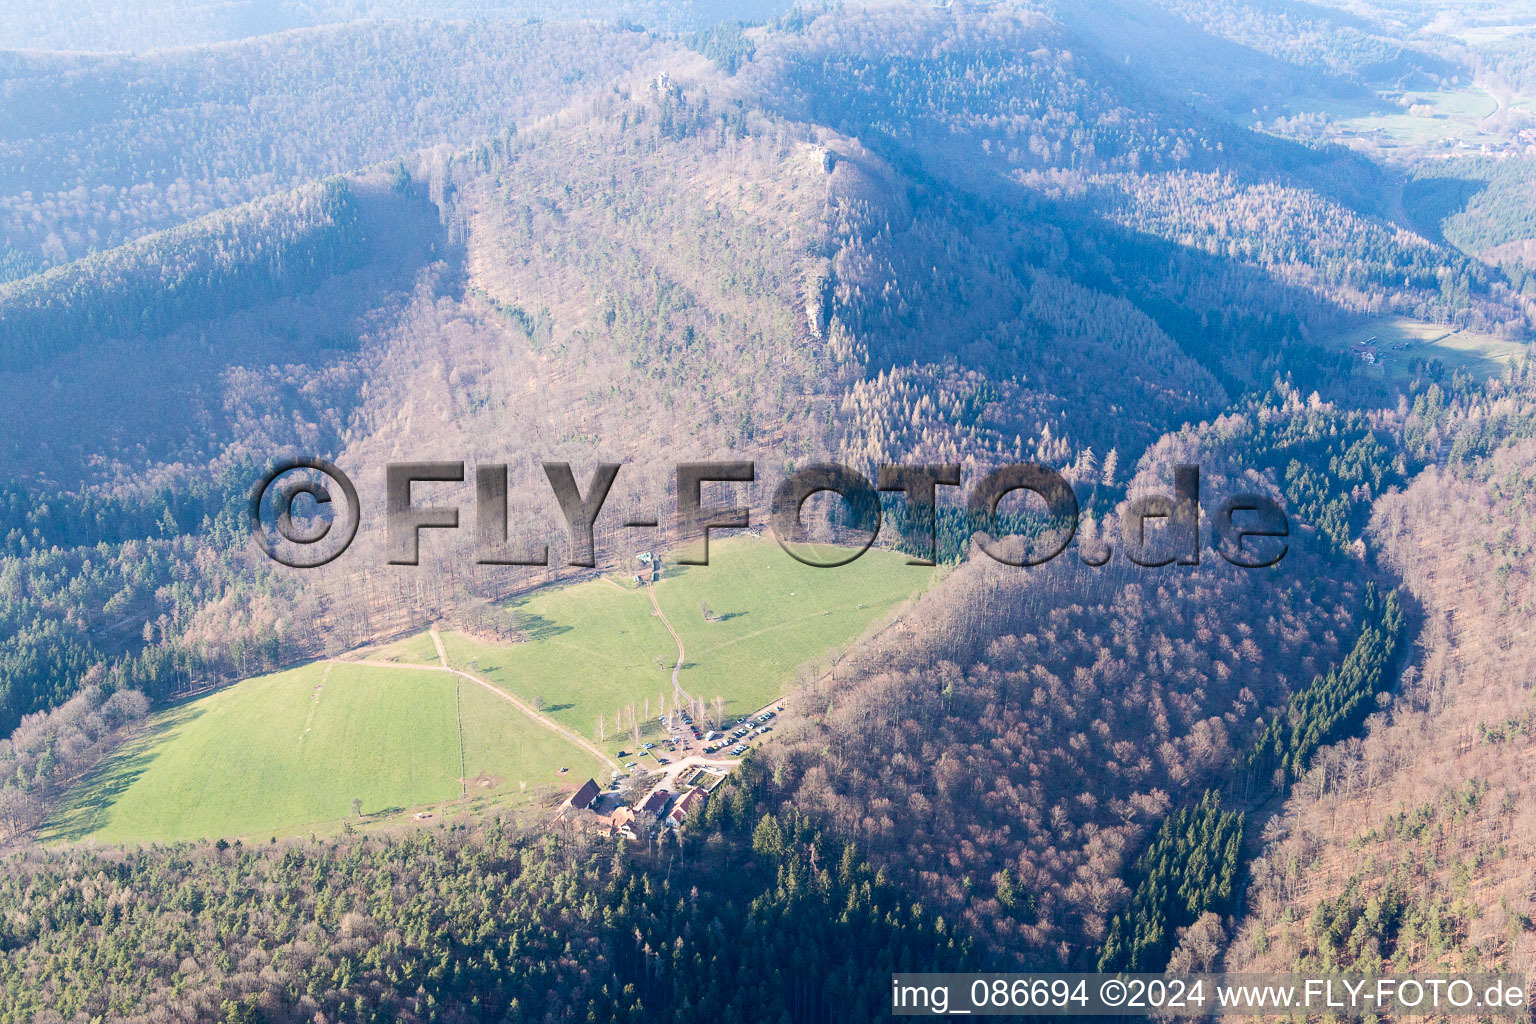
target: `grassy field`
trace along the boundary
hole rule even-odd
[[[1372,99],[1340,99],[1322,103],[1311,101],[1294,104],[1278,100],[1262,114],[1265,119],[1281,114],[1313,113],[1326,115],[1344,138],[1355,136],[1391,146],[1424,146],[1460,142],[1473,146],[1500,141],[1501,136],[1484,121],[1497,109],[1497,101],[1485,90],[1474,87],[1380,95]]]
[[[905,565],[904,555],[872,550],[848,566],[826,570],[802,566],[767,539],[739,537],[712,543],[710,566],[670,568],[655,588],[656,599],[685,644],[686,656],[678,681],[685,691],[710,703],[719,695],[732,718],[779,698],[801,668],[811,670],[931,581],[933,570]],[[678,649],[642,588],[605,579],[541,592],[514,604],[530,640],[504,645],[450,632],[443,636],[450,663],[502,686],[615,753],[632,741],[613,736],[615,714],[632,703],[646,720],[644,734],[654,733],[658,703],[672,700],[671,674]],[[606,735],[599,738],[598,716],[606,720]]]
[[[609,775],[598,759],[483,687],[438,668],[437,651],[427,633],[355,654],[391,665],[328,661],[246,681],[158,714],[147,729],[74,789],[43,833],[46,840],[156,841],[336,832],[351,818],[352,801],[361,799],[365,826],[427,809],[431,814],[495,805],[522,805]],[[653,593],[687,649],[679,684],[710,703],[719,695],[732,717],[774,701],[804,673],[812,673],[932,580],[934,570],[906,565],[904,555],[872,550],[849,566],[822,570],[801,565],[765,539],[740,537],[713,543],[709,567],[670,567]],[[676,643],[653,607],[650,592],[625,576],[542,590],[511,604],[526,642],[494,643],[450,631],[442,636],[450,662],[527,701],[561,724],[615,753],[632,742],[615,734],[615,713],[633,704],[653,736],[661,700],[671,703]]]
[[[404,664],[419,664],[436,665],[440,664],[436,649],[429,633],[424,632],[402,640],[356,652],[358,656],[373,660],[378,660]]]
[[[1482,90],[1443,90],[1438,92],[1408,94],[1405,98],[1417,109],[1412,110],[1384,104],[1380,109],[1339,118],[1339,126],[1347,132],[1365,135],[1378,132],[1400,143],[1419,145],[1439,143],[1444,140],[1463,141],[1470,145],[1498,141],[1499,136],[1485,127],[1484,119],[1496,109],[1496,101]]]
[[[602,770],[594,758],[534,722],[496,695],[446,672],[400,670],[332,662],[249,680],[157,715],[146,734],[123,748],[69,796],[43,838],[132,842],[240,836],[253,837],[335,831],[350,817],[353,798],[361,798],[363,814],[371,820],[468,796],[473,801],[525,799],[557,787],[569,788]],[[571,767],[569,777],[555,773],[560,765]]]
[[[742,538],[712,547],[710,566],[679,569],[656,586],[656,597],[669,621],[684,641],[687,657],[678,681],[685,691],[709,701],[722,694],[731,715],[758,708],[779,697],[799,667],[816,672],[819,663],[859,637],[873,621],[884,616],[932,580],[933,570],[906,565],[905,555],[871,550],[849,566],[825,569],[808,567],[787,556],[774,542]]]
[[[1337,336],[1335,340],[1342,348],[1371,342],[1379,362],[1368,370],[1379,379],[1402,386],[1418,376],[1428,379],[1423,370],[1413,368],[1414,361],[1437,359],[1445,366],[1445,380],[1458,369],[1485,378],[1502,373],[1505,365],[1525,353],[1526,345],[1484,334],[1418,321],[1405,317],[1374,317]]]
[[[1494,113],[1498,107],[1498,102],[1487,91],[1477,88],[1469,88],[1407,94],[1406,98],[1415,104],[1430,108],[1430,117],[1466,120],[1481,120]]]

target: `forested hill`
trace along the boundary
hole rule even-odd
[[[262,4],[233,0],[169,0],[159,3],[148,0],[86,0],[80,3],[51,0],[42,3],[10,6],[0,13],[0,48],[138,52],[200,46],[299,29],[381,18],[472,20],[483,26],[557,20],[621,23],[686,34],[723,20],[776,18],[796,6],[786,0],[470,0],[317,0],[301,3],[284,0]]]
[[[41,383],[68,399],[21,417],[11,402],[14,470],[58,509],[108,499],[93,515],[143,525],[112,542],[169,543],[166,522],[230,570],[213,591],[250,577],[217,509],[200,499],[195,514],[173,495],[212,466],[217,475],[285,450],[319,451],[359,466],[411,449],[505,459],[510,437],[540,457],[741,456],[783,461],[834,453],[867,469],[878,462],[1038,459],[1059,467],[1102,509],[1117,501],[1130,467],[1161,434],[1219,413],[1279,377],[1331,397],[1361,373],[1358,359],[1330,338],[1368,314],[1396,313],[1523,338],[1530,307],[1507,281],[1447,246],[1348,204],[1360,158],[1279,141],[1170,101],[1169,83],[1098,57],[1071,29],[1037,14],[1001,9],[853,8],[686,40],[692,49],[645,33],[541,26],[486,28],[501,48],[477,46],[461,70],[454,56],[481,30],[404,25],[326,29],[156,58],[111,58],[60,80],[43,76],[17,95],[42,95],[50,81],[92,83],[104,106],[67,129],[87,141],[139,110],[142,132],[123,175],[160,178],[158,167],[215,181],[224,164],[262,184],[419,144],[433,131],[487,132],[480,142],[384,159],[380,170],[240,208],[13,283],[0,295],[0,324],[8,331],[0,390],[21,397]],[[405,629],[461,600],[457,577],[410,588],[428,607],[393,600],[403,583],[370,571],[377,531],[365,528],[352,559],[296,583],[328,593],[330,614],[301,626],[252,593],[236,601],[193,599],[161,586],[131,608],[166,627],[84,646],[111,660],[147,657],[170,678],[140,681],[164,693],[188,676],[229,671],[228,651],[193,639],[227,631],[246,638],[245,652],[343,646],[379,629]],[[4,664],[15,714],[45,708],[74,684],[49,677],[99,612],[16,605],[15,656]],[[4,525],[10,558],[104,536],[99,528],[61,533],[56,521],[20,511]],[[626,475],[614,507],[653,505],[666,494],[665,466]],[[230,147],[189,147],[176,111],[204,109]],[[458,552],[457,570],[497,594],[534,578],[515,571],[484,574]],[[339,90],[318,89],[316,76],[332,57],[365,70]],[[154,74],[116,90],[111,60],[147,62]],[[387,81],[385,106],[340,116],[350,101]],[[513,401],[501,382],[540,380],[538,399]],[[94,146],[76,174],[117,174]],[[532,531],[549,511],[531,503],[512,515]],[[90,437],[133,438],[102,458]],[[318,117],[278,148],[270,133]],[[518,123],[569,99],[559,116]],[[395,129],[369,132],[368,110]]]
[[[1406,971],[1530,964],[1533,947],[1532,865],[1536,863],[1536,810],[1530,799],[1530,754],[1536,719],[1529,681],[1536,656],[1525,625],[1536,601],[1529,561],[1536,427],[1536,385],[1529,366],[1485,388],[1448,394],[1435,389],[1418,400],[1409,443],[1443,448],[1448,460],[1377,503],[1367,535],[1424,610],[1419,657],[1401,676],[1394,700],[1382,700],[1360,738],[1325,748],[1299,766],[1302,779],[1272,830],[1264,857],[1254,864],[1247,904],[1229,953],[1228,969],[1263,970],[1276,966],[1345,971]]]
[[[1143,308],[1177,297],[1179,305],[1216,285],[1265,298],[1221,306],[1326,323],[1328,312],[1381,309],[1365,296],[1388,296],[1395,309],[1441,322],[1468,305],[1477,324],[1520,334],[1528,330],[1530,311],[1499,274],[1390,221],[1382,201],[1387,173],[1340,147],[1308,146],[1259,133],[1194,109],[1156,67],[1113,65],[1065,25],[1000,7],[973,14],[876,8],[816,22],[809,31],[774,33],[747,70],[777,109],[849,132],[904,170],[1009,209],[1030,208],[1030,220],[1069,226],[1056,246],[1076,245],[1086,279],[1099,259],[1113,260],[1126,287],[1144,291]],[[1285,331],[1263,325],[1258,346],[1270,350]],[[1220,333],[1242,349],[1244,326],[1228,321]],[[1158,246],[1147,234],[1177,245]]]
[[[217,318],[242,307],[309,291],[324,279],[359,266],[368,255],[361,217],[352,187],[345,180],[335,179],[227,213],[216,213],[191,224],[0,287],[0,369],[17,372],[48,361],[92,339],[164,335],[191,322]]]
[[[1439,51],[1434,42],[1404,38],[1402,27],[1406,6],[1384,4],[1372,11],[1369,4],[1331,3],[1279,4],[1256,0],[1151,0],[1147,5],[1199,26],[1206,32],[1309,71],[1349,83],[1394,83],[1435,75],[1454,75],[1461,68]]]
[[[974,963],[949,924],[914,901],[865,861],[858,848],[796,814],[765,814],[755,798],[761,775],[747,769],[744,780],[715,795],[691,830],[665,833],[660,845],[596,843],[577,834],[530,838],[497,821],[380,839],[187,846],[10,858],[0,890],[0,906],[28,906],[1,925],[6,956],[0,972],[0,1016],[46,1023],[91,1018],[150,1022],[174,1013],[237,1024],[325,1019],[469,1022],[483,1020],[696,1021],[702,1011],[721,1021],[860,1022],[882,1015],[892,971],[967,969]]]
[[[214,47],[179,50],[149,56],[0,53],[0,280],[80,257],[248,200],[434,146],[461,147],[510,132],[553,113],[636,69],[643,78],[656,60],[674,59],[679,45],[639,32],[583,24],[459,23],[380,21],[285,33]]]
[[[1529,611],[1531,373],[1524,359],[1536,320],[1519,96],[1470,90],[1461,51],[1423,21],[1285,0],[1111,0],[1098,4],[853,4],[791,11],[686,3],[577,7],[600,21],[527,21],[533,5],[465,3],[477,22],[371,21],[372,3],[115,5],[90,0],[45,30],[15,5],[0,13],[0,40],[218,43],[145,53],[0,53],[0,731],[0,825],[17,843],[145,717],[209,689],[444,625],[464,633],[534,589],[576,574],[541,462],[623,463],[596,530],[600,566],[633,565],[638,543],[670,557],[678,461],[752,460],[756,522],[783,474],[812,462],[960,464],[968,487],[995,465],[1037,460],[1068,479],[1084,511],[1076,541],[1050,567],[1001,567],[977,553],[962,508],[946,507],[935,585],[807,683],[703,820],[652,850],[487,822],[335,838],[141,850],[25,849],[0,879],[0,1018],[291,1020],[337,1019],[862,1020],[874,1016],[892,968],[1374,964],[1530,960],[1529,789],[1516,785],[1532,731],[1521,615]],[[386,562],[383,467],[412,458],[509,465],[509,546],[550,545],[549,567],[478,565],[469,521],[473,486],[435,491],[464,510],[460,532],[433,531],[418,569]],[[1207,528],[1222,496],[1263,493],[1287,512],[1286,560],[1249,573],[1202,546],[1200,565],[1134,565],[1120,524],[1187,463],[1201,466]],[[270,460],[290,454],[331,458],[359,484],[363,525],[347,554],[314,573],[279,569],[248,543],[248,489]],[[1457,123],[1466,147],[1414,142]],[[617,524],[654,515],[663,523],[642,541]],[[1413,743],[1444,733],[1454,747],[1420,759]],[[1454,854],[1412,870],[1404,856]]]

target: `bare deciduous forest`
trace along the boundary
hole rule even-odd
[[[1512,7],[1412,0],[1116,0],[811,6],[741,2],[411,4],[48,3],[0,19],[0,521],[0,945],[0,1021],[695,1020],[856,1021],[885,1013],[892,970],[1530,970],[1536,960],[1531,642],[1536,380],[1526,352],[1536,327],[1536,24]],[[443,633],[516,648],[540,632],[507,603],[576,582],[645,588],[679,548],[677,463],[752,462],[756,477],[709,493],[765,522],[779,481],[808,465],[957,465],[965,486],[939,488],[933,584],[791,672],[782,716],[730,759],[730,778],[668,825],[583,830],[561,799],[441,820],[397,806],[380,827],[282,839],[267,832],[139,848],[47,838],[61,803],[125,764],[125,788],[160,754],[152,739],[195,699],[279,669],[406,644],[450,669]],[[331,459],[358,484],[361,529],[344,556],[314,572],[277,566],[250,542],[249,490],[269,464],[295,454]],[[1061,474],[1080,507],[1076,537],[1050,565],[1011,567],[983,554],[965,495],[987,471],[1027,461]],[[467,464],[464,481],[431,483],[417,499],[460,507],[459,530],[423,534],[420,567],[389,564],[384,465],[425,459]],[[544,462],[621,466],[595,528],[595,567],[576,566]],[[1256,494],[1285,510],[1284,560],[1240,569],[1219,552],[1224,499]],[[475,468],[507,464],[507,552],[550,551],[546,564],[483,564],[476,547]],[[679,692],[694,659],[651,591],[673,703],[728,732],[723,697]],[[911,551],[917,511],[892,493],[877,548]],[[993,523],[1027,534],[1041,503],[1011,495]],[[522,713],[548,726],[559,712],[535,669]],[[1162,501],[1187,466],[1199,466],[1199,508]],[[643,811],[652,777],[634,774],[613,795]],[[709,629],[730,622],[713,596],[693,603]],[[600,690],[613,666],[580,665]]]

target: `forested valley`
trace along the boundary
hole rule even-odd
[[[1536,326],[1533,37],[1387,0],[1351,6],[1239,0],[988,4],[455,6],[405,22],[365,3],[202,7],[171,29],[158,5],[79,4],[46,29],[15,10],[1,15],[0,146],[0,783],[2,1020],[605,1020],[854,1021],[882,1012],[891,970],[1419,969],[1536,966],[1536,799],[1526,778],[1536,720],[1529,673],[1536,375],[1525,355]],[[658,841],[600,838],[535,815],[137,848],[36,842],[61,799],[164,710],[239,680],[441,627],[475,633],[505,599],[579,578],[541,462],[623,463],[595,533],[599,567],[630,568],[637,542],[615,524],[656,515],[653,549],[672,550],[676,462],[753,461],[758,478],[731,491],[761,525],[779,479],[813,462],[958,464],[967,488],[941,490],[935,582],[892,620],[797,676],[796,705],[692,822]],[[383,465],[422,458],[508,465],[508,548],[551,547],[548,565],[480,565],[472,541],[473,478],[430,492],[462,509],[462,530],[423,538],[421,568],[387,564]],[[277,567],[249,542],[249,488],[275,458],[333,459],[362,491],[361,530],[345,557],[314,573]],[[974,546],[962,494],[992,467],[1032,460],[1069,481],[1082,511],[1076,540],[1049,566],[1002,566]],[[1139,499],[1172,492],[1176,466],[1201,468],[1194,564],[1139,565],[1128,558]],[[1212,528],[1223,497],[1271,497],[1288,515],[1285,559],[1251,571],[1220,557]],[[1400,128],[1403,117],[1446,128],[1479,89],[1498,105],[1467,120],[1482,141],[1448,153]],[[878,547],[910,549],[911,510],[891,495]],[[1004,522],[1029,522],[1030,505],[1010,498]]]

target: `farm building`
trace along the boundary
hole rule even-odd
[[[567,801],[568,806],[577,810],[584,810],[590,807],[600,794],[601,790],[596,781],[589,778]]]
[[[683,824],[694,808],[702,805],[708,797],[703,788],[692,788],[675,801],[665,820],[667,824],[675,827]]]

